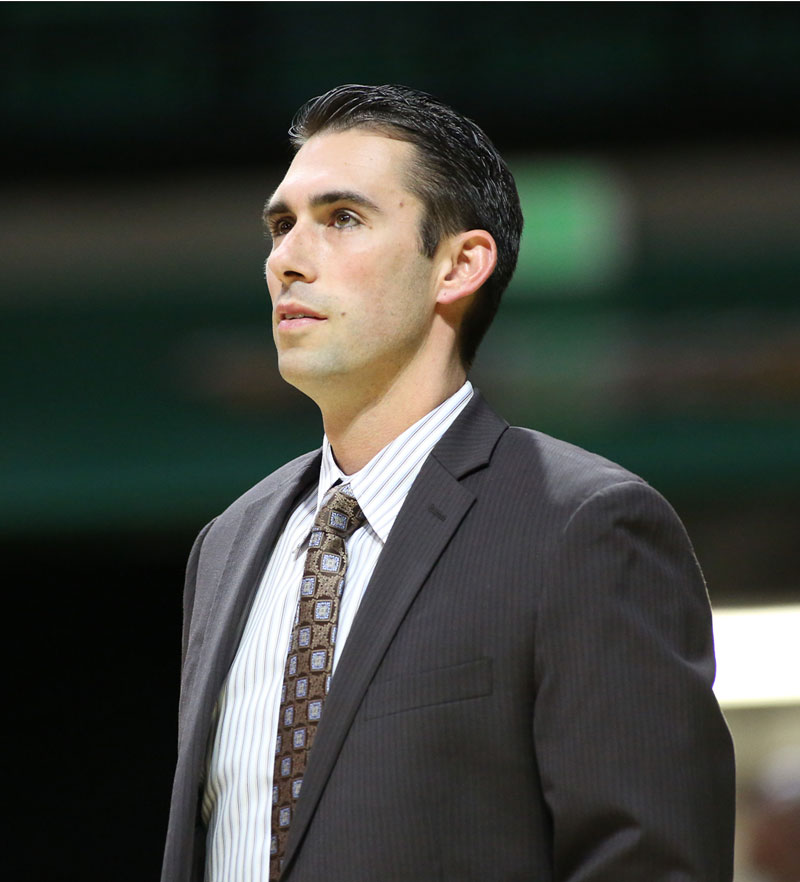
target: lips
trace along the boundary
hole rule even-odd
[[[325,316],[299,303],[288,302],[277,306],[276,311],[277,325],[280,330],[298,329],[304,327],[326,320]]]
[[[326,317],[313,309],[298,301],[286,301],[276,305],[275,310],[279,320],[297,318],[308,318],[321,319]]]

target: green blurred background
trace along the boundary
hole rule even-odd
[[[34,847],[22,858],[20,879],[139,879],[156,877],[172,768],[183,562],[195,532],[233,498],[276,466],[319,443],[322,431],[316,410],[277,376],[270,335],[260,211],[289,158],[284,131],[301,102],[341,82],[400,82],[435,93],[478,121],[509,160],[520,187],[527,223],[519,270],[475,365],[473,381],[506,417],[593,449],[637,471],[672,500],[692,535],[715,606],[799,602],[800,560],[800,15],[796,4],[333,3],[6,3],[0,10],[0,100],[7,159],[2,167],[0,324],[3,418],[0,484],[0,545],[7,577],[13,670],[12,731],[24,733],[19,750],[21,835]],[[761,754],[799,732],[794,707],[731,714],[742,744],[745,783],[758,777]],[[769,879],[750,866],[744,830],[736,880]]]

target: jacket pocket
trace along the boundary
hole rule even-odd
[[[364,705],[364,716],[368,719],[425,707],[485,696],[491,694],[493,685],[491,658],[480,658],[471,661],[423,672],[417,672],[372,685],[366,695]]]

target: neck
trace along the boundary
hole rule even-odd
[[[376,454],[408,428],[456,392],[465,382],[466,374],[459,364],[446,375],[439,377],[439,382],[423,387],[413,387],[406,390],[392,387],[376,395],[364,396],[363,400],[351,400],[347,406],[341,400],[334,406],[321,406],[324,427],[338,465],[346,475],[353,474],[365,466]]]

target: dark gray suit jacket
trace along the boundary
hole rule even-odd
[[[338,663],[291,830],[284,877],[295,882],[426,882],[434,880],[512,882],[730,882],[732,871],[734,785],[732,743],[710,687],[715,671],[707,593],[686,533],[670,506],[642,480],[605,460],[534,431],[509,427],[476,395],[426,461],[393,527]],[[187,572],[178,757],[162,882],[202,880],[205,832],[198,820],[199,792],[213,706],[237,648],[250,603],[281,526],[298,498],[319,478],[319,451],[292,461],[246,493],[200,534],[192,551]]]

